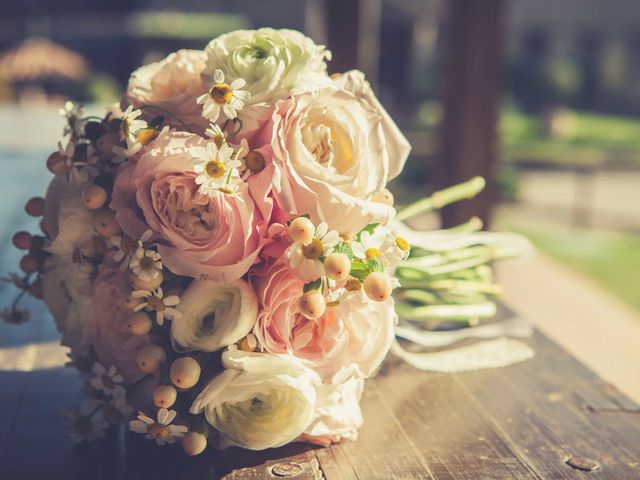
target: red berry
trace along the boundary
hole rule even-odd
[[[44,213],[44,198],[40,197],[32,197],[26,204],[25,209],[28,214],[34,217],[41,217]]]
[[[21,258],[19,265],[21,270],[27,273],[33,273],[37,271],[39,266],[37,260],[34,256],[26,255]]]
[[[32,235],[28,232],[24,231],[19,231],[14,234],[12,238],[13,245],[17,248],[21,250],[27,250],[31,247],[33,239]]]

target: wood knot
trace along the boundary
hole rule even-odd
[[[582,457],[575,456],[571,456],[565,460],[566,464],[575,469],[586,472],[594,471],[599,469],[600,465],[594,460]]]
[[[297,476],[303,472],[303,467],[296,463],[290,462],[288,463],[279,463],[272,466],[270,470],[272,475],[282,478],[289,478]]]

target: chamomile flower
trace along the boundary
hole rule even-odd
[[[81,105],[77,105],[70,101],[67,101],[62,108],[58,109],[59,114],[66,119],[67,123],[63,131],[63,137],[72,134],[72,138],[82,135],[82,125],[81,118],[83,114],[83,109]]]
[[[132,255],[129,264],[130,269],[142,280],[147,281],[154,280],[161,272],[163,267],[160,254],[152,250],[148,250],[139,246]]]
[[[214,141],[215,144],[219,149],[222,145],[227,143],[225,134],[221,128],[216,123],[211,123],[209,128],[205,131],[205,135],[209,138]]]
[[[333,230],[329,231],[328,226],[326,222],[321,222],[316,228],[312,240],[306,244],[294,243],[286,250],[285,254],[289,267],[294,270],[297,276],[305,281],[309,281],[314,280],[324,275],[324,267],[321,259],[330,253],[335,246],[339,243],[340,237],[337,231]]]
[[[135,156],[146,146],[162,134],[167,133],[170,127],[166,126],[161,130],[151,127],[140,128],[137,132],[126,140],[126,147],[121,145],[115,145],[111,151],[115,155],[111,159],[112,162],[117,164]]]
[[[194,165],[194,170],[198,175],[195,180],[196,184],[200,185],[200,192],[206,195],[210,195],[216,191],[221,190],[227,192],[234,189],[238,174],[237,169],[242,163],[233,156],[234,150],[227,144],[222,144],[219,149],[214,142],[209,142],[205,148],[200,148],[194,149],[195,157],[191,159]]]
[[[135,143],[138,131],[147,127],[147,123],[145,121],[137,118],[143,113],[138,109],[134,110],[131,104],[123,113],[121,120],[121,135],[122,139],[127,141],[127,144],[131,143]]]
[[[102,404],[92,399],[87,399],[82,402],[78,411],[72,412],[64,412],[71,423],[72,430],[71,435],[74,441],[78,443],[85,441],[92,441],[106,437],[105,431],[109,425],[104,416],[102,409]]]
[[[134,432],[144,434],[147,440],[155,440],[158,445],[173,444],[178,439],[182,439],[189,429],[183,425],[170,425],[178,413],[174,410],[168,410],[165,408],[160,408],[157,414],[157,422],[143,413],[139,412],[137,419],[129,422],[130,429]]]
[[[361,231],[359,241],[352,243],[351,247],[354,255],[359,258],[366,259],[378,258],[382,253],[381,249],[382,247],[383,237],[375,233],[373,235],[367,231]]]
[[[99,161],[92,146],[90,145],[83,145],[84,153],[82,156],[78,155],[78,148],[74,142],[70,141],[64,148],[61,142],[58,142],[58,151],[63,157],[68,170],[68,176],[77,183],[82,183],[88,180],[88,178],[97,176],[99,173],[97,169],[94,165]]]
[[[133,253],[138,249],[144,248],[144,243],[148,241],[153,235],[153,231],[148,228],[137,241],[137,249],[136,247],[136,242],[130,237],[125,234],[111,237],[108,240],[108,246],[113,250],[113,260],[116,262],[122,262],[120,268],[123,270],[129,266]]]
[[[374,258],[379,260],[387,271],[393,272],[399,263],[408,257],[410,250],[410,246],[404,238],[396,235],[393,231],[376,230],[373,234],[366,231],[361,232],[359,241],[352,244],[352,250],[355,256],[364,259],[369,259]]]
[[[206,94],[201,95],[196,102],[203,105],[203,115],[211,121],[215,122],[222,112],[228,119],[233,119],[237,117],[237,112],[244,108],[245,102],[250,96],[249,92],[241,89],[247,83],[242,79],[237,79],[229,84],[225,83],[224,73],[220,69],[216,69],[213,76],[214,83]]]
[[[92,387],[113,397],[121,397],[126,394],[126,390],[122,384],[124,381],[123,375],[118,373],[115,366],[111,365],[108,369],[100,363],[96,362],[91,369],[94,376],[89,380]]]
[[[156,312],[156,320],[159,325],[163,325],[165,319],[173,320],[182,316],[180,312],[173,307],[180,303],[180,298],[176,295],[164,296],[163,288],[159,287],[153,291],[143,290],[137,290],[131,293],[134,298],[140,298],[145,299],[135,307],[134,311],[139,311],[144,310]]]

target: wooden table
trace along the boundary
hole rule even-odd
[[[56,331],[43,314],[22,327],[0,325],[1,350],[0,357],[0,478],[4,480],[33,479],[197,479],[201,478],[258,479],[288,478],[341,479],[640,479],[640,408],[538,332],[529,342],[536,351],[535,359],[507,368],[457,374],[423,373],[390,356],[379,375],[368,383],[362,405],[365,421],[358,442],[347,442],[327,448],[316,448],[300,444],[263,452],[251,452],[235,449],[188,459],[178,447],[151,448],[138,436],[130,437],[124,430],[112,432],[102,443],[74,447],[68,436],[61,410],[75,406],[81,383],[73,370],[59,366],[64,359],[64,351],[55,345]]]

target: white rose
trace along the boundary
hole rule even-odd
[[[319,378],[299,360],[289,355],[278,355],[245,352],[235,349],[229,349],[222,354],[222,362],[225,370],[208,384],[193,403],[190,412],[196,414],[204,410],[207,421],[222,434],[227,442],[247,449],[258,450],[277,447],[287,444],[301,435],[313,419],[316,403],[316,387],[319,383]]]
[[[200,350],[210,352],[216,351],[239,341],[251,331],[256,321],[258,310],[257,299],[252,289],[245,281],[241,280],[225,283],[220,283],[208,280],[193,280],[181,298],[180,304],[175,308],[181,313],[181,317],[173,320],[171,327],[171,336],[176,349],[182,351]]]
[[[74,350],[82,349],[85,345],[85,339],[84,330],[86,322],[86,315],[93,293],[93,267],[85,263],[77,263],[68,258],[53,255],[47,258],[44,265],[42,280],[43,290],[43,298],[57,325],[59,330],[62,334],[62,344],[68,346]]]
[[[276,169],[273,182],[274,195],[285,209],[297,215],[309,214],[314,224],[325,220],[331,228],[351,235],[371,223],[386,224],[395,214],[394,207],[373,201],[374,195],[384,189],[388,181],[400,172],[408,154],[408,143],[374,97],[361,72],[351,72],[339,77],[332,86],[279,102],[273,115],[273,133],[271,144],[274,153],[273,162]]]
[[[180,50],[171,54],[161,61],[142,66],[131,75],[123,101],[127,105],[132,105],[136,108],[147,105],[159,106],[159,109],[148,108],[144,111],[146,118],[150,119],[156,116],[163,116],[166,123],[177,128],[183,127],[181,121],[191,128],[195,129],[202,133],[208,125],[207,121],[202,117],[202,107],[196,103],[196,98],[206,91],[200,76],[205,66],[206,55],[203,51],[193,50]]]
[[[357,377],[357,372],[350,368],[341,371],[332,379],[331,383],[318,386],[316,390],[317,396],[315,418],[306,430],[300,440],[325,446],[343,439],[355,441],[358,435],[358,429],[364,424],[360,406],[360,401],[364,388],[364,379]]]
[[[309,38],[294,30],[262,28],[257,30],[238,30],[220,36],[210,42],[205,51],[207,57],[205,70],[202,75],[203,81],[208,87],[212,85],[214,71],[219,68],[224,74],[225,82],[230,84],[237,79],[242,79],[247,83],[242,89],[248,91],[252,96],[244,103],[251,105],[264,102],[269,103],[299,91],[312,91],[330,82],[326,72],[325,59],[330,59],[330,53],[321,45],[317,45]]]

